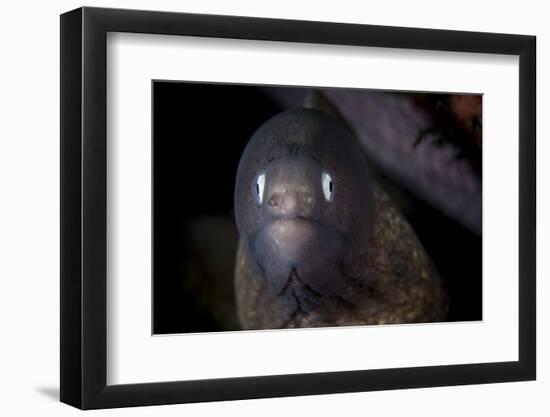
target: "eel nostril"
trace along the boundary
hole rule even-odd
[[[267,205],[272,212],[281,215],[301,215],[306,216],[310,214],[314,207],[315,203],[315,197],[307,190],[286,190],[277,191],[273,192],[269,197],[267,201]]]
[[[299,195],[299,199],[300,205],[304,208],[311,208],[314,204],[314,199],[310,192],[300,192]]]
[[[279,205],[280,198],[277,194],[273,195],[269,198],[268,204],[270,207],[277,208]]]

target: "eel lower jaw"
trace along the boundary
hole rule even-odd
[[[277,296],[282,297],[295,308],[294,314],[302,313],[308,314],[322,303],[324,299],[324,295],[315,290],[307,283],[300,278],[295,267],[293,267],[284,286]]]
[[[267,222],[254,239],[251,245],[253,256],[273,296],[285,301],[290,309],[297,308],[306,312],[316,309],[318,305],[323,304],[326,297],[333,295],[346,283],[338,267],[339,261],[346,251],[346,247],[341,236],[333,229],[311,218],[297,217],[278,217]]]

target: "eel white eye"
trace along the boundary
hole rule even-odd
[[[332,202],[334,197],[334,184],[330,175],[326,172],[322,172],[321,180],[322,184],[323,193],[326,201],[328,202]]]
[[[255,186],[256,200],[259,206],[260,205],[261,205],[263,201],[263,197],[265,185],[265,173],[261,173],[257,178]]]

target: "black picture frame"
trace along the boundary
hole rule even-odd
[[[536,38],[531,36],[273,19],[95,8],[83,7],[61,15],[61,304],[60,312],[61,328],[61,401],[82,409],[88,409],[319,394],[534,380],[536,376],[536,253],[536,126]],[[515,55],[519,57],[519,317],[519,361],[334,372],[118,385],[107,385],[106,246],[107,242],[106,205],[107,178],[106,171],[106,40],[108,32],[122,32],[278,41]]]

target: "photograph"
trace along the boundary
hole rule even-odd
[[[59,109],[59,119],[59,153],[53,164],[59,163],[59,255],[58,316],[52,331],[59,360],[59,400],[81,410],[223,401],[308,396],[334,394],[369,392],[368,410],[408,412],[415,397],[417,409],[425,409],[427,388],[439,387],[434,410],[446,409],[449,402],[519,411],[502,402],[510,389],[534,399],[543,391],[537,380],[537,194],[537,36],[514,15],[505,26],[471,21],[472,14],[451,13],[456,23],[396,20],[394,7],[388,18],[342,19],[335,15],[316,16],[313,9],[286,17],[217,9],[205,12],[76,6],[62,11],[56,43],[59,47]],[[371,402],[380,395],[404,396],[409,400]],[[472,393],[470,401],[454,401],[449,393]],[[495,383],[495,388],[445,388]],[[17,132],[44,123],[17,123]],[[27,158],[44,158],[26,149]]]
[[[482,159],[483,95],[465,92],[396,91],[319,87],[190,82],[183,80],[152,80],[152,306],[152,335],[253,330],[483,321],[482,288]]]

